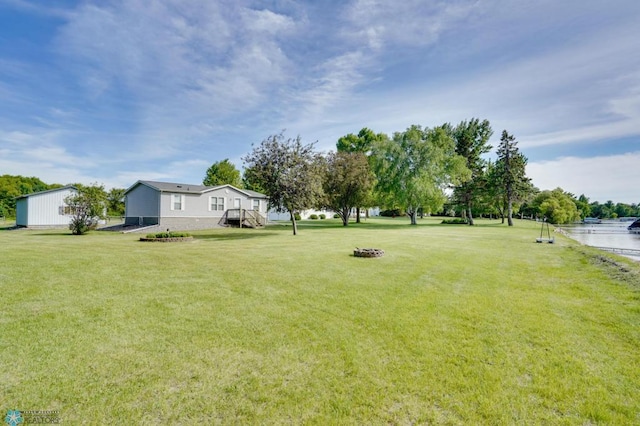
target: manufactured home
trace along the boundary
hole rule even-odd
[[[221,226],[261,226],[266,223],[268,199],[265,195],[254,191],[236,188],[231,185],[209,186],[140,180],[125,191],[125,226],[149,226],[156,225],[162,229],[185,230],[206,229]]]

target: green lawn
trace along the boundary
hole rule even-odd
[[[0,231],[0,416],[8,410],[58,410],[63,423],[122,424],[310,423],[315,424],[640,424],[640,264],[583,247],[557,234],[557,244],[535,244],[540,229],[535,223],[519,222],[511,229],[496,221],[480,220],[479,226],[439,225],[439,219],[425,219],[412,228],[406,219],[375,219],[343,229],[335,220],[302,222],[299,236],[292,236],[290,227],[276,226],[261,230],[221,229],[194,233],[193,243],[145,243],[137,241],[140,235],[97,232],[75,237],[64,231]],[[377,247],[387,251],[382,259],[353,258],[353,248]]]

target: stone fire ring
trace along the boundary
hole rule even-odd
[[[354,257],[374,258],[383,256],[384,254],[384,250],[375,248],[356,248],[354,251]]]

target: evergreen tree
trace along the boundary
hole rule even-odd
[[[496,164],[496,168],[498,176],[498,181],[503,193],[506,204],[508,226],[513,226],[513,206],[514,202],[523,200],[532,187],[529,178],[526,177],[526,170],[527,159],[519,150],[514,136],[503,130],[499,146],[497,151],[498,157]]]

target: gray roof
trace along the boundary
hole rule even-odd
[[[198,194],[225,187],[229,187],[247,195],[252,198],[268,198],[267,196],[255,191],[237,188],[231,185],[208,186],[200,185],[187,184],[140,180],[130,187],[126,192],[131,191],[136,185],[141,184],[151,187],[161,192],[184,193]]]
[[[163,192],[190,193],[201,193],[210,187],[198,185],[175,183],[161,182],[153,181],[139,181],[139,183],[149,186]]]
[[[70,189],[72,189],[78,191],[76,187],[72,185],[67,185],[65,186],[51,189],[32,193],[23,195],[16,197],[16,199],[27,198],[31,196],[43,194],[58,191]]]
[[[252,190],[244,189],[239,190],[243,192],[254,198],[268,198],[266,195]]]

